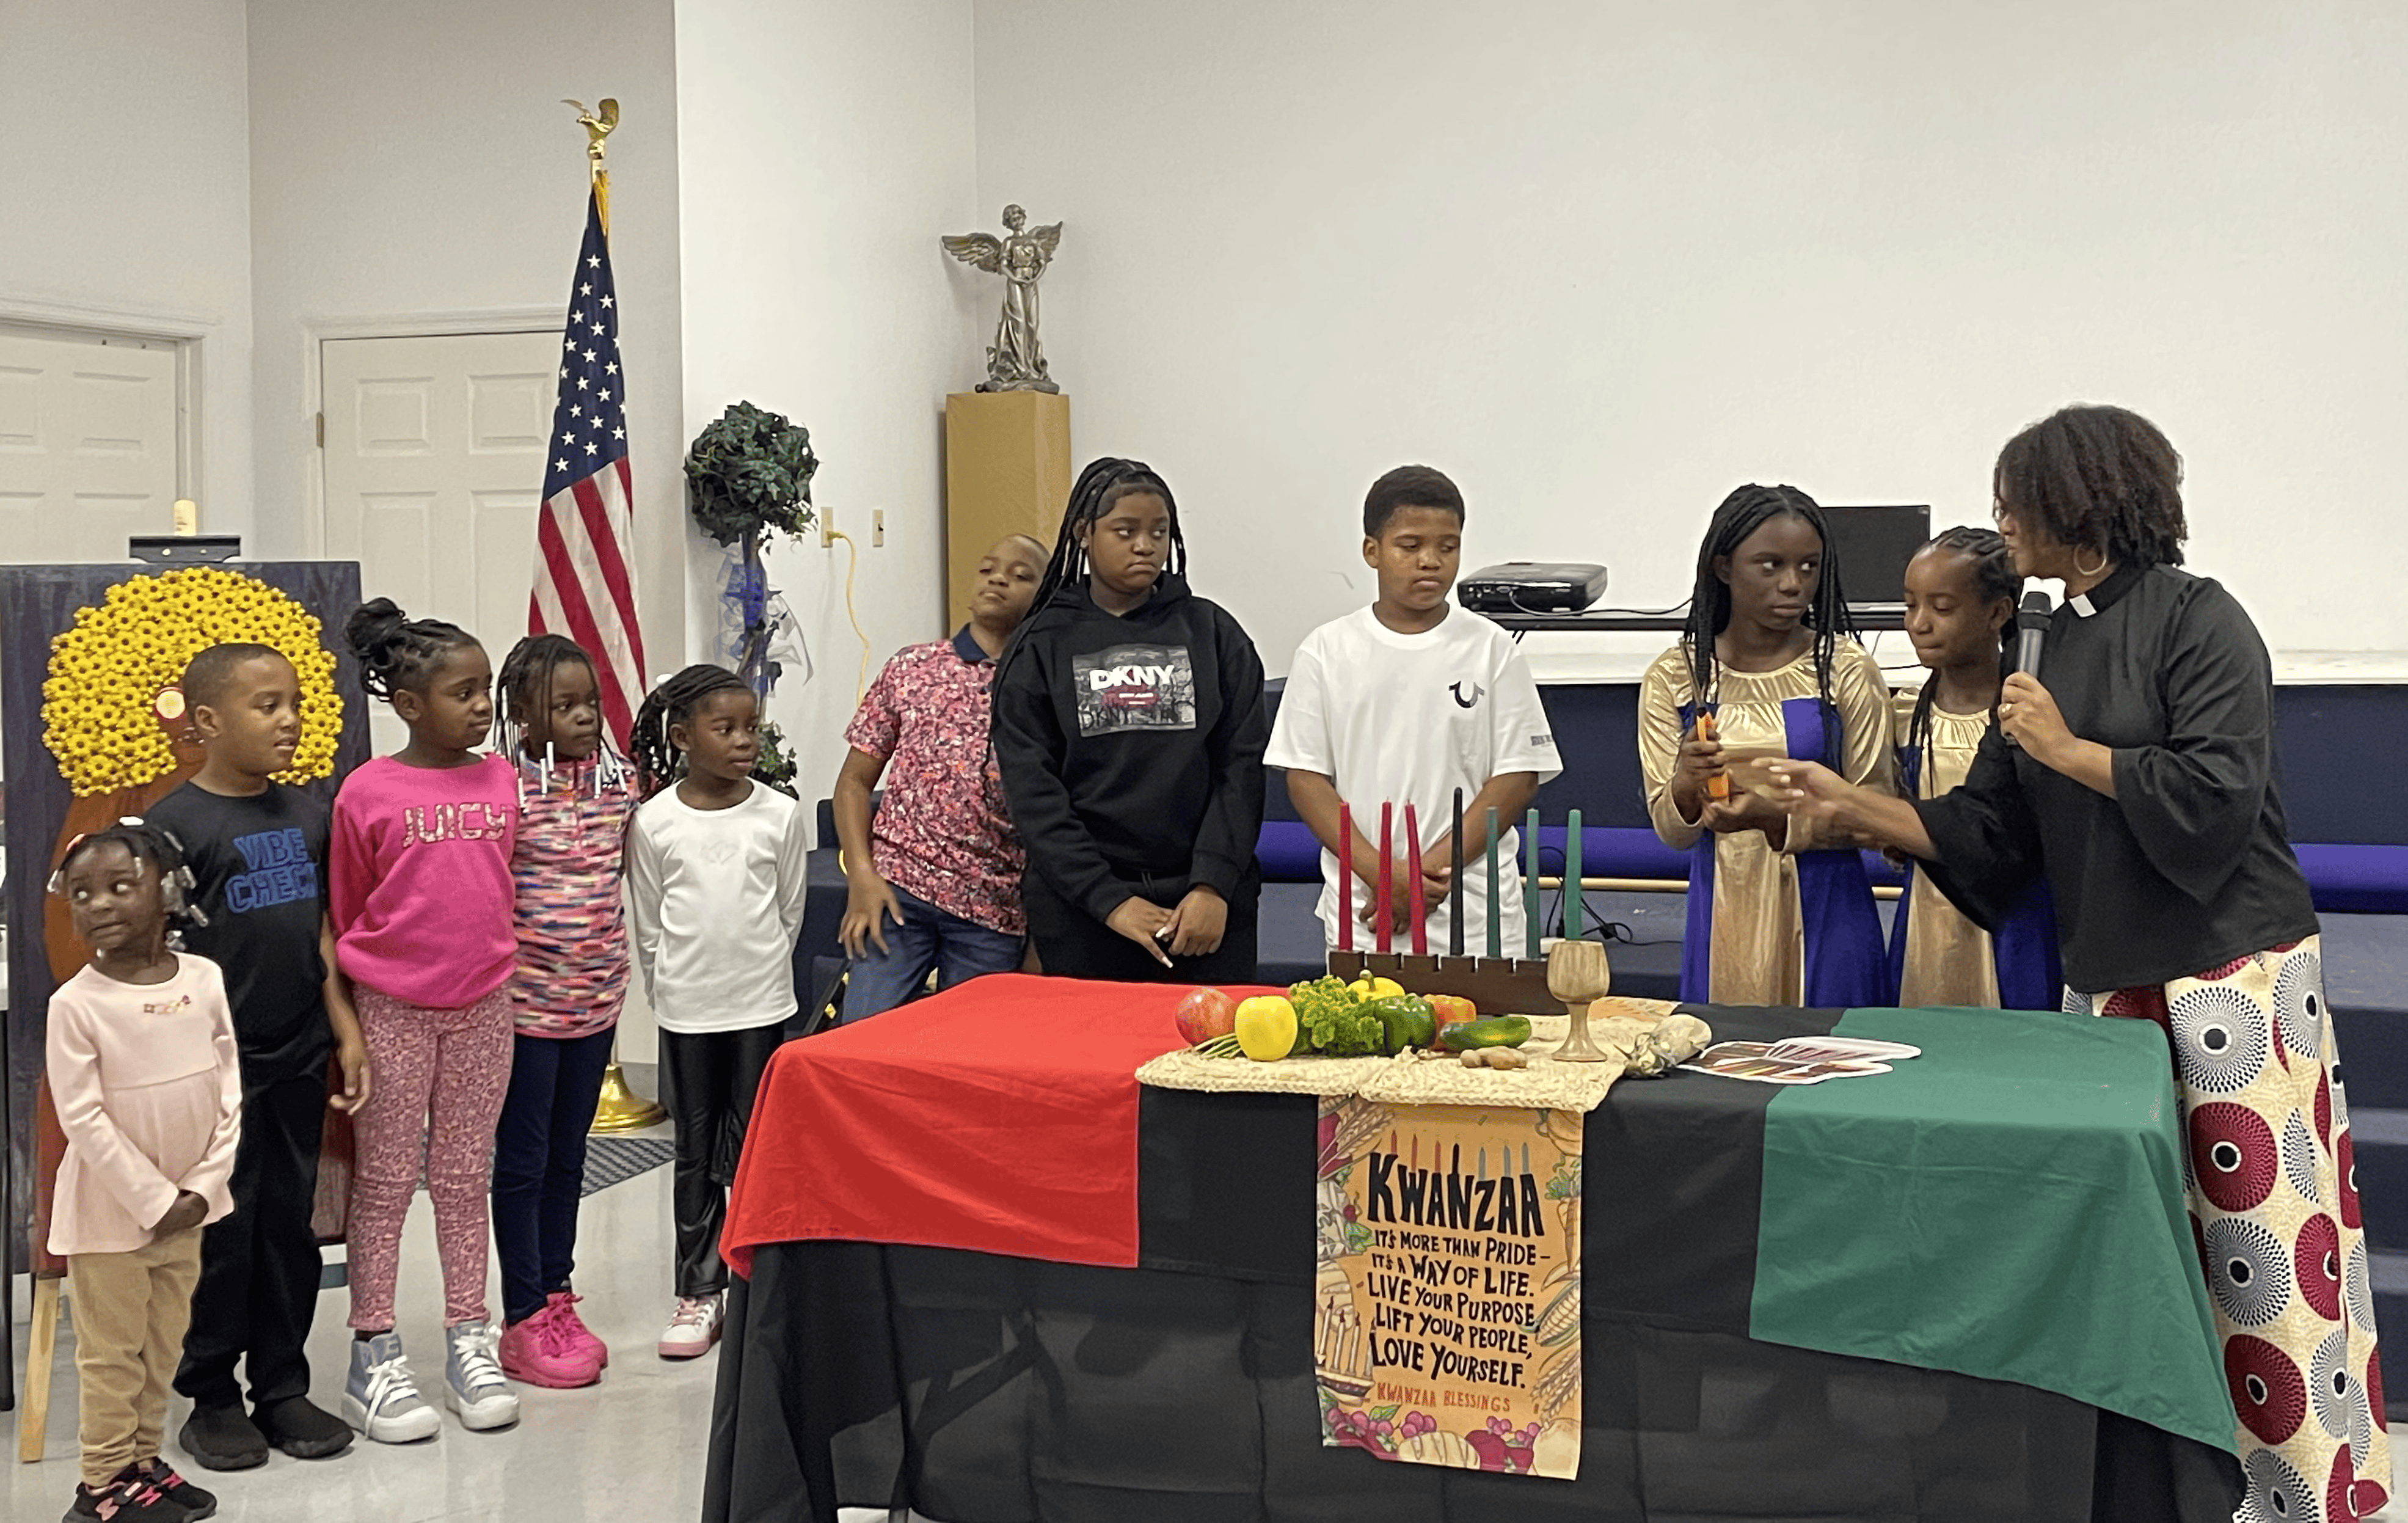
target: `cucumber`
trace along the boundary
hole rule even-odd
[[[1527,1017],[1517,1015],[1481,1017],[1472,1021],[1448,1023],[1438,1031],[1439,1044],[1447,1051],[1459,1052],[1480,1048],[1510,1048],[1522,1046],[1531,1036],[1531,1026]]]

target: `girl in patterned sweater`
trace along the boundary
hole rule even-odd
[[[591,1385],[608,1362],[608,1348],[580,1319],[570,1286],[585,1150],[631,970],[620,890],[625,829],[636,801],[629,769],[607,744],[595,667],[586,652],[563,636],[548,634],[522,639],[503,663],[497,684],[503,745],[520,771],[519,826],[511,861],[517,958],[509,988],[515,1025],[510,1079],[497,1129],[493,1182],[493,1216],[506,1324],[498,1350],[503,1371],[512,1379],[553,1388]]]

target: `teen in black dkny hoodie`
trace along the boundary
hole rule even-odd
[[[1250,639],[1227,611],[1189,591],[1174,498],[1163,480],[1140,462],[1104,457],[1088,465],[1073,489],[1056,548],[1032,611],[1001,656],[993,687],[992,731],[1010,814],[1029,857],[1023,889],[1032,942],[1046,973],[1128,981],[1245,984],[1254,980],[1264,753],[1267,745],[1263,667]]]

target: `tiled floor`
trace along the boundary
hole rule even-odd
[[[581,1220],[580,1312],[615,1352],[600,1386],[573,1392],[521,1387],[522,1419],[515,1429],[496,1433],[468,1433],[446,1412],[438,1438],[414,1446],[358,1444],[339,1458],[305,1463],[276,1453],[264,1469],[215,1475],[189,1464],[173,1442],[187,1407],[170,1407],[169,1459],[220,1497],[220,1518],[253,1523],[345,1519],[366,1523],[431,1523],[435,1520],[610,1519],[614,1523],[683,1523],[698,1516],[716,1355],[682,1364],[665,1364],[652,1350],[670,1306],[667,1239],[669,1171],[662,1167],[586,1199]],[[44,1459],[35,1465],[16,1464],[16,1414],[7,1415],[0,1517],[32,1523],[63,1514],[75,1486],[75,1382],[70,1337],[63,1323]],[[431,1214],[423,1194],[414,1204],[405,1239],[400,1292],[401,1329],[422,1392],[438,1403],[441,1373],[440,1303]],[[310,1343],[316,1401],[334,1411],[348,1360],[345,1291],[324,1292]]]
[[[669,1171],[662,1167],[586,1199],[580,1233],[587,1247],[577,1281],[588,1322],[615,1350],[600,1386],[565,1393],[521,1387],[522,1422],[499,1433],[467,1433],[447,1412],[437,1439],[409,1447],[357,1443],[340,1458],[308,1463],[275,1454],[264,1469],[216,1476],[186,1464],[172,1440],[185,1415],[180,1401],[169,1411],[169,1458],[220,1497],[219,1517],[239,1523],[412,1523],[606,1519],[612,1523],[687,1523],[697,1516],[717,1356],[673,1366],[658,1359],[652,1348],[669,1309],[667,1235]],[[75,1482],[75,1385],[70,1337],[63,1325],[47,1444],[40,1464],[15,1464],[16,1414],[0,1423],[0,1516],[13,1523],[37,1523],[64,1512]],[[423,1392],[440,1402],[439,1296],[431,1216],[423,1195],[414,1205],[403,1248],[400,1326]],[[323,1294],[311,1346],[317,1401],[334,1409],[347,1358],[344,1292]],[[848,1509],[843,1523],[883,1523],[883,1513]]]

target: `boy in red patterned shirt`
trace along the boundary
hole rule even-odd
[[[1025,855],[1010,821],[989,739],[990,693],[995,659],[1028,611],[1044,571],[1047,550],[1028,536],[1011,536],[993,546],[978,567],[969,622],[953,639],[907,647],[892,657],[867,694],[845,735],[851,748],[834,788],[833,808],[850,890],[838,938],[852,960],[842,1009],[846,1021],[882,1013],[916,997],[933,969],[939,988],[1022,966],[1025,924],[1019,893]],[[887,786],[873,813],[872,794],[883,770]]]

